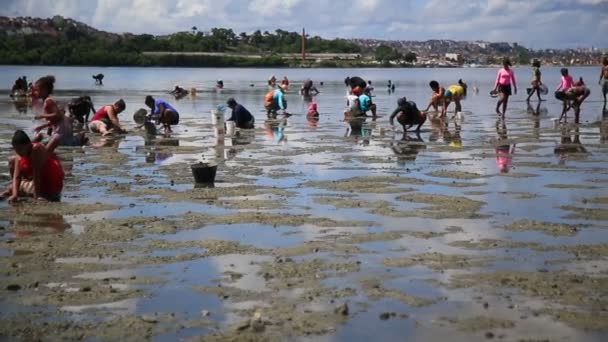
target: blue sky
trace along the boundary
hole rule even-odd
[[[537,48],[595,47],[608,48],[608,0],[427,0],[256,0],[1,0],[0,15],[49,17],[57,14],[70,17],[107,31],[162,34],[185,30],[196,25],[201,31],[213,27],[229,27],[237,31],[272,30],[279,28],[299,31],[304,25],[311,34],[329,37],[368,38],[414,40],[439,39],[505,41],[520,43],[528,47]]]

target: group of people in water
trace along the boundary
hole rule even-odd
[[[127,132],[121,124],[119,116],[127,108],[124,99],[100,107],[96,110],[90,96],[82,96],[72,100],[65,107],[57,103],[52,96],[56,77],[51,75],[40,78],[29,87],[25,77],[18,78],[12,93],[19,89],[30,93],[33,103],[41,103],[41,113],[34,118],[46,121],[34,129],[35,135],[31,138],[22,130],[16,131],[11,141],[16,155],[9,160],[11,184],[0,196],[12,202],[17,201],[20,195],[30,196],[37,200],[60,201],[64,175],[61,163],[54,150],[59,146],[83,146],[89,141],[84,131],[75,135],[73,131],[73,124],[85,125],[91,132],[106,135],[117,133],[122,134]],[[397,101],[397,107],[388,118],[391,126],[397,122],[405,132],[414,127],[418,132],[427,120],[431,107],[441,118],[446,117],[450,104],[454,102],[454,119],[462,110],[461,101],[467,96],[468,86],[461,78],[457,83],[444,87],[434,80],[429,82],[431,93],[427,107],[421,111],[415,102],[401,96]],[[348,77],[344,80],[347,88],[345,120],[357,120],[368,116],[377,117],[377,107],[373,100],[373,83],[358,77]],[[562,120],[570,109],[574,109],[576,117],[580,114],[580,106],[591,93],[581,77],[576,82],[564,67],[561,71],[561,81],[554,96],[563,103]],[[516,78],[509,59],[505,59],[497,75],[491,95],[498,96],[496,111],[500,118],[504,118],[510,97],[517,92]],[[172,126],[179,124],[180,116],[178,110],[165,100],[148,95],[143,101],[150,111],[146,116],[148,122],[162,126],[166,135],[172,131]],[[268,118],[276,118],[279,113],[288,116],[286,94],[290,84],[286,76],[278,86],[276,76],[268,79],[268,91],[263,98]],[[233,121],[238,129],[254,129],[255,118],[248,109],[230,97],[225,104],[233,111],[227,121]],[[540,61],[533,61],[531,86],[528,90],[527,102],[535,93],[540,103],[542,94],[548,92],[542,81]],[[604,58],[600,77],[605,109],[608,90],[608,58]],[[306,79],[299,91],[302,96],[309,98],[320,93],[312,80]],[[307,120],[318,120],[319,114],[317,103],[308,100]],[[395,92],[395,83],[388,81],[389,92]],[[186,91],[176,85],[175,93]]]

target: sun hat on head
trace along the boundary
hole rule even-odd
[[[235,99],[233,98],[229,98],[226,103],[227,103],[228,106],[236,105],[237,103]]]

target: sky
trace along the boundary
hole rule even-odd
[[[273,31],[278,28],[291,31],[299,31],[305,26],[309,34],[325,37],[362,38],[401,40],[452,39],[517,42],[531,48],[562,48],[591,47],[608,48],[608,0],[413,0],[182,0],[0,0],[0,16],[17,16],[49,17],[59,15],[72,18],[102,30],[119,33],[123,32],[164,34],[187,30],[194,26],[202,30],[218,27],[232,28],[236,32],[252,32],[258,29]]]

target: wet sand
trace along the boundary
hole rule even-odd
[[[472,111],[462,123],[430,123],[419,138],[389,131],[386,120],[365,122],[362,131],[354,131],[335,114],[322,112],[322,120],[313,127],[301,115],[265,123],[261,114],[249,138],[226,139],[225,147],[216,147],[208,120],[186,115],[170,138],[150,138],[138,130],[120,138],[91,137],[92,147],[59,150],[67,174],[63,204],[22,203],[13,207],[0,202],[0,337],[20,341],[58,339],[73,340],[238,341],[331,340],[415,340],[602,341],[608,334],[608,199],[608,147],[598,133],[598,102],[584,107],[582,125],[553,129],[548,115],[536,118],[526,113],[524,103],[513,102],[504,131],[489,112],[488,98],[470,97],[463,106]],[[214,188],[194,187],[188,164],[223,156]],[[20,114],[5,106],[6,123],[0,125],[1,161],[9,155],[8,142],[14,129],[31,125],[32,113]],[[499,171],[496,148],[516,144],[507,173]],[[561,148],[564,133],[576,134],[587,150]],[[284,123],[282,142],[266,128]],[[203,100],[182,100],[180,106],[201,105]],[[387,108],[397,96],[378,98]],[[558,103],[543,104],[554,115]],[[302,100],[292,95],[294,108]]]

